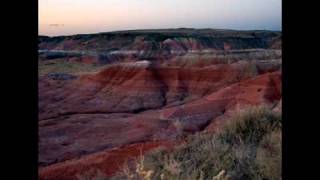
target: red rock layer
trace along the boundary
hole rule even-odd
[[[134,114],[117,113],[109,114],[85,114],[79,113],[41,121],[39,123],[40,128],[39,132],[40,142],[39,140],[40,151],[39,158],[43,165],[49,164],[66,160],[107,149],[137,142],[146,142],[156,140],[169,140],[174,138],[182,133],[191,133],[205,129],[208,131],[214,131],[223,125],[229,114],[245,107],[250,106],[265,104],[270,106],[279,102],[281,98],[281,72],[268,73],[236,83],[230,85],[208,94],[202,98],[188,102],[184,104],[171,107],[167,106],[160,109],[154,109]],[[97,78],[94,76],[88,76],[92,78]]]
[[[247,63],[219,64],[201,68],[188,67],[190,68],[170,67],[163,66],[155,67],[147,63],[145,64],[126,63],[118,65],[113,65],[96,74],[82,76],[77,80],[70,82],[61,82],[53,81],[47,78],[40,78],[39,84],[40,100],[39,98],[40,108],[40,120],[57,117],[63,115],[82,113],[134,113],[157,108],[184,103],[201,97],[240,80],[252,77],[256,75],[255,71],[250,69],[251,64]]]

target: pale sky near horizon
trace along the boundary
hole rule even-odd
[[[258,30],[282,30],[281,0],[39,0],[39,10],[38,14],[39,24],[39,34],[52,36],[61,35],[84,34],[113,31],[118,30],[143,29],[182,28],[215,28],[219,29]]]

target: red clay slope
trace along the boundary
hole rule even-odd
[[[276,105],[281,100],[281,72],[266,73],[250,79],[244,80],[238,83],[235,83],[205,96],[197,100],[189,102],[184,105],[164,108],[159,110],[152,110],[134,115],[128,121],[118,124],[123,128],[128,127],[133,134],[129,134],[125,131],[114,129],[117,133],[113,132],[111,127],[106,127],[105,132],[100,132],[106,136],[112,137],[107,134],[114,133],[117,137],[113,137],[116,141],[128,144],[127,137],[134,136],[136,131],[142,136],[136,137],[136,141],[141,140],[145,142],[156,140],[167,140],[171,139],[172,135],[181,133],[181,131],[186,133],[199,131],[205,128],[209,131],[214,131],[225,123],[225,118],[220,118],[229,113],[247,106],[266,104],[268,106]],[[74,175],[82,172],[90,167],[96,168],[109,175],[117,171],[117,170],[127,158],[135,157],[139,152],[133,153],[125,147],[114,151],[107,150],[100,153],[105,155],[93,155],[83,156],[77,160],[67,161],[57,164],[47,166],[40,169],[40,175],[41,179],[61,179],[75,179]],[[99,130],[102,124],[114,124],[107,118],[98,126],[90,126],[91,130],[86,133],[76,133],[70,138],[78,142],[74,142],[79,147],[83,143],[83,148],[93,146],[101,143],[107,141],[106,139],[100,141],[97,139]],[[50,137],[50,133],[42,137],[47,146],[58,141],[50,142],[50,138],[65,129],[68,129],[72,126],[64,124],[73,117],[71,116],[51,127],[52,132]],[[65,146],[57,144],[53,146],[65,151],[69,150],[72,151],[81,149],[71,149]],[[82,120],[94,123],[95,121],[94,115],[89,115]],[[147,149],[152,149],[158,147],[157,145],[150,145],[150,143],[146,143]],[[48,127],[42,127],[39,133],[45,133],[49,131]],[[61,134],[60,138],[64,138],[73,133],[69,132],[66,134]],[[178,127],[175,123],[178,119],[181,123]],[[73,123],[72,127],[77,129],[77,123]],[[111,162],[117,161],[116,167]],[[90,141],[95,143],[89,145]]]

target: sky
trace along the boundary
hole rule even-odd
[[[50,36],[80,34],[85,34],[114,31],[119,30],[144,29],[181,28],[203,28],[226,29],[249,30],[281,30],[282,11],[281,0],[38,0],[39,6],[38,16],[39,24],[39,35],[46,35]]]

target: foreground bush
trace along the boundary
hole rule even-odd
[[[141,157],[133,168],[125,167],[122,175],[111,178],[114,179],[136,179],[149,180],[153,179],[166,180],[249,180],[276,180],[281,179],[281,115],[270,111],[266,108],[253,108],[232,118],[226,126],[217,134],[198,134],[189,137],[186,144],[177,147],[174,151],[169,153],[162,150]]]

